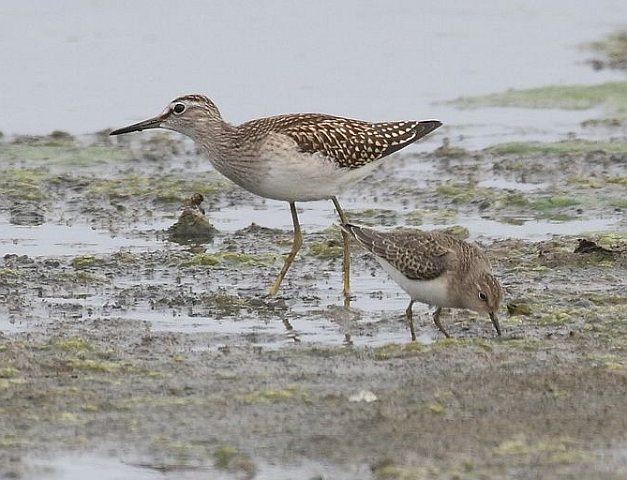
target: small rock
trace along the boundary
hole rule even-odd
[[[590,253],[597,252],[606,254],[610,254],[616,253],[610,250],[598,245],[596,242],[585,239],[578,239],[578,245],[574,251],[574,253]]]
[[[205,217],[205,212],[201,205],[204,198],[201,193],[194,193],[183,205],[183,210],[177,222],[170,227],[167,231],[170,241],[182,244],[194,242],[204,243],[211,242],[217,230]]]

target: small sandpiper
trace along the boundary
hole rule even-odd
[[[413,341],[416,337],[413,326],[412,311],[413,303],[417,301],[437,307],[433,317],[434,323],[445,336],[450,336],[440,322],[441,308],[464,308],[488,314],[498,335],[502,333],[496,314],[503,296],[503,291],[499,282],[492,272],[488,258],[477,246],[441,232],[430,232],[415,230],[404,230],[384,232],[344,223],[341,228],[352,236],[364,247],[371,252],[389,275],[411,298],[406,314]]]
[[[257,119],[235,126],[225,122],[215,104],[204,95],[186,95],[175,99],[158,115],[147,120],[109,132],[114,135],[154,128],[163,128],[176,131],[190,137],[205,153],[216,170],[243,188],[262,197],[289,202],[294,230],[293,245],[280,273],[270,290],[270,296],[277,293],[283,279],[299,250],[303,242],[295,202],[311,201],[328,199],[332,200],[342,223],[348,222],[336,196],[345,188],[367,176],[382,159],[416,141],[441,126],[438,120],[374,123],[314,113],[290,114]],[[350,269],[349,236],[343,231],[344,243],[343,282],[345,299],[349,299],[350,285]]]

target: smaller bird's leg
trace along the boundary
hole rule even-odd
[[[406,316],[409,326],[410,330],[411,338],[412,341],[416,341],[416,337],[414,325],[413,320],[413,313],[412,309],[414,301],[412,300],[411,300],[406,310]]]
[[[450,336],[444,328],[441,323],[439,318],[442,310],[442,307],[438,307],[434,313],[433,316],[433,320],[435,324],[439,329],[445,336],[445,337],[450,338]]]
[[[343,253],[343,281],[344,305],[346,308],[350,307],[350,235],[346,232],[342,230],[343,244],[344,244]],[[344,224],[348,223],[346,216],[338,201],[337,197],[333,196],[332,200],[340,218],[340,221]]]
[[[285,276],[302,245],[303,240],[295,204],[294,202],[290,202],[290,207],[294,229],[294,238],[292,248],[286,259],[281,271],[280,272],[269,292],[270,297],[276,295]]]

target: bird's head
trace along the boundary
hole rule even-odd
[[[172,130],[186,135],[195,140],[211,131],[212,127],[217,124],[222,122],[222,118],[218,109],[210,99],[202,95],[186,95],[177,98],[170,102],[168,106],[158,115],[143,121],[111,131],[109,135],[116,135],[149,129],[158,128],[162,128]]]
[[[464,287],[462,294],[462,307],[478,312],[489,314],[491,320],[498,334],[501,335],[501,331],[496,312],[497,312],[503,297],[503,290],[498,280],[492,273],[487,272],[483,272],[478,275],[471,277]]]

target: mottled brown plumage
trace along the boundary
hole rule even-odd
[[[341,167],[357,168],[387,156],[414,142],[436,129],[442,124],[438,121],[409,121],[378,123],[373,123],[321,114],[310,113],[308,114],[296,114],[268,117],[248,122],[237,127],[237,134],[242,137],[243,142],[259,141],[271,132],[286,135],[295,141],[303,153],[321,153]]]
[[[434,316],[435,325],[448,337],[449,335],[438,320],[443,307],[464,308],[488,313],[498,334],[501,332],[496,313],[502,298],[502,287],[492,272],[488,258],[477,246],[441,232],[431,232],[415,230],[380,231],[344,223],[341,228],[350,234],[363,246],[374,255],[393,280],[397,282],[411,297],[411,301],[406,311],[414,339],[412,316],[412,307],[414,300],[437,306]]]
[[[366,249],[385,260],[409,279],[416,280],[433,280],[453,267],[461,273],[466,272],[471,265],[482,264],[489,268],[489,261],[486,256],[477,246],[458,239],[446,233],[434,231],[402,230],[383,232],[352,225],[346,225],[350,232]]]

